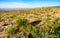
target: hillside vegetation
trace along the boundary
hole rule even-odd
[[[3,11],[0,11],[0,38],[60,38],[60,7],[48,7],[46,8],[37,8],[31,9],[17,10],[5,11],[1,10]]]

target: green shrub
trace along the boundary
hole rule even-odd
[[[14,34],[16,29],[14,27],[10,26],[5,30],[7,34]]]
[[[10,18],[14,18],[15,16],[16,15],[11,15]]]
[[[17,26],[21,26],[26,25],[28,24],[28,20],[24,18],[20,18],[16,21],[17,25]]]

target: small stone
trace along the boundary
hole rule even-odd
[[[9,24],[6,23],[2,26],[7,26]]]
[[[0,31],[1,33],[4,29],[4,27],[0,27]]]

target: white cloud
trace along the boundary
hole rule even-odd
[[[33,4],[24,3],[12,2],[2,2],[4,3],[0,3],[0,8],[31,8],[42,7],[54,6],[57,6],[57,4],[53,3],[55,4],[49,3],[31,3]]]
[[[0,8],[33,8],[33,6],[29,4],[23,3],[21,3],[12,2],[8,3],[0,3]]]

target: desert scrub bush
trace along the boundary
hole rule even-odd
[[[17,26],[24,26],[28,24],[28,20],[24,18],[19,18],[16,22]]]
[[[40,29],[34,26],[32,26],[31,33],[31,37],[36,38],[42,38],[41,32],[38,30]]]
[[[9,26],[5,31],[8,35],[12,34],[16,34],[15,33],[16,28],[11,26]]]
[[[53,23],[52,21],[53,24],[51,29],[47,34],[48,37],[46,38],[59,38],[60,36],[60,18],[56,18],[54,21]]]
[[[29,29],[28,28],[26,29],[28,23],[27,19],[23,18],[19,18],[16,22],[17,26],[12,26],[14,27],[10,26],[8,27],[5,32],[9,35],[11,36],[12,35],[13,37],[13,33],[15,35],[21,31],[26,33],[27,32],[29,32]],[[24,31],[22,31],[22,30],[23,30]]]
[[[16,15],[11,15],[8,17],[12,18],[16,17]]]
[[[58,30],[55,31],[54,29],[53,31],[46,33],[48,34],[44,37],[47,38],[59,38],[60,34],[56,32]]]
[[[30,29],[28,28],[29,26],[28,27],[29,23],[28,25],[28,20],[23,17],[22,18],[18,18],[17,22],[16,20],[17,29],[20,31],[24,32],[25,34],[29,33]]]

